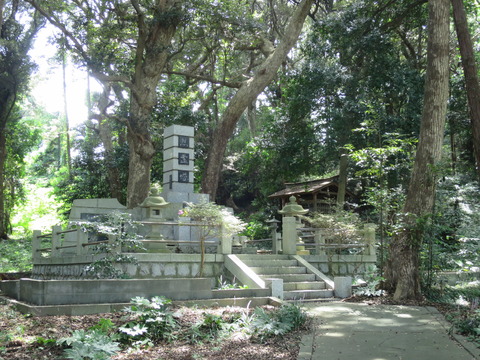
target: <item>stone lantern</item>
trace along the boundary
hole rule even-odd
[[[149,195],[139,206],[147,209],[146,219],[153,221],[156,220],[161,220],[163,217],[162,210],[170,204],[164,200],[164,198],[159,195],[159,190],[156,188],[152,188]]]
[[[162,241],[164,240],[161,231],[161,222],[163,219],[163,211],[169,204],[159,194],[159,190],[155,188],[152,188],[149,195],[139,206],[147,209],[146,218],[142,223],[150,227],[150,231],[146,237],[147,242],[144,242],[145,246],[149,252],[170,252]]]
[[[297,230],[301,225],[301,221],[296,217],[306,214],[309,210],[302,207],[301,205],[297,204],[295,196],[292,195],[289,199],[289,203],[281,210],[277,212],[283,215],[282,247],[284,254],[295,255],[293,254],[302,255],[309,255],[310,251],[306,250],[301,239],[298,235]],[[301,244],[297,247],[297,242]]]
[[[278,211],[278,213],[288,217],[297,216],[306,214],[309,210],[307,209],[303,209],[303,207],[296,202],[296,198],[292,195],[289,199],[289,203],[287,205],[286,204],[282,210]]]

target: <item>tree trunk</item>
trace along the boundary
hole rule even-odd
[[[205,169],[202,181],[202,191],[210,195],[210,200],[215,201],[216,194],[225,151],[229,139],[233,133],[240,117],[245,110],[275,77],[279,68],[287,55],[296,42],[301,31],[305,20],[314,0],[303,0],[298,6],[293,14],[285,31],[285,36],[271,55],[270,54],[254,76],[254,77],[244,82],[232,98],[222,116],[221,120],[215,129],[212,136],[211,147],[207,156]]]
[[[472,42],[468,27],[463,0],[451,0],[453,7],[454,22],[458,39],[465,79],[468,103],[470,112],[471,124],[478,181],[480,181],[480,87]]]
[[[445,125],[448,95],[449,67],[449,0],[431,0],[429,4],[429,30],[427,56],[427,68],[425,84],[424,102],[417,151],[404,209],[405,219],[404,229],[395,236],[390,247],[389,267],[386,273],[389,284],[395,289],[394,296],[395,300],[417,299],[421,297],[419,269],[419,252],[421,247],[423,234],[423,227],[432,211],[434,202],[436,179],[435,169],[440,159]]]
[[[180,20],[179,7],[183,1],[175,0],[166,0],[158,3],[158,11],[166,16],[171,15],[168,22],[155,22],[150,28],[146,27],[143,17],[139,18],[139,32],[137,44],[136,63],[131,89],[130,108],[130,115],[128,121],[127,139],[129,146],[129,172],[127,190],[127,208],[136,208],[149,194],[151,167],[155,150],[150,134],[151,115],[157,102],[157,95],[156,91],[163,70],[168,59],[170,45],[176,31],[176,27]]]
[[[159,0],[140,6],[138,1],[119,2],[118,7],[112,3],[112,9],[120,22],[126,21],[127,25],[135,18],[137,29],[137,36],[133,44],[129,41],[129,45],[134,51],[133,74],[130,78],[130,70],[124,74],[112,73],[111,64],[102,64],[103,60],[95,59],[86,49],[90,45],[81,40],[62,23],[56,13],[61,10],[54,6],[42,6],[39,1],[31,0],[25,0],[40,12],[53,25],[59,29],[70,42],[70,49],[83,59],[84,63],[91,71],[91,75],[101,82],[122,83],[130,89],[130,105],[129,114],[126,120],[127,126],[127,139],[129,147],[129,163],[127,193],[127,208],[133,208],[139,205],[148,195],[150,179],[150,170],[155,150],[149,133],[150,127],[151,115],[157,102],[157,95],[156,90],[170,52],[171,42],[177,27],[184,15],[181,8],[185,0]],[[85,18],[90,20],[92,15],[79,5],[77,11],[85,11]],[[128,13],[123,10],[123,6],[131,6],[134,12]],[[127,59],[131,54],[126,54]]]
[[[67,88],[66,77],[66,55],[64,52],[62,55],[62,63],[63,95],[64,106],[65,126],[65,130],[66,152],[66,160],[69,178],[71,178],[71,148],[70,135],[69,133],[70,129],[69,125],[68,108]]]
[[[1,106],[4,108],[0,112],[0,239],[4,239],[7,238],[7,219],[5,205],[5,174],[6,152],[6,143],[5,128],[6,122],[3,118],[5,107]]]
[[[340,155],[339,170],[338,188],[337,199],[337,206],[341,209],[343,209],[345,204],[346,189],[347,179],[348,157],[343,148]]]
[[[129,146],[129,170],[127,190],[127,208],[133,208],[137,206],[148,196],[150,184],[150,177],[151,167],[155,150],[149,133],[150,121],[150,114],[153,109],[153,105],[142,107],[132,96],[131,114],[128,123],[127,139]]]
[[[98,100],[97,105],[99,109],[99,114],[97,119],[98,123],[98,134],[105,150],[105,165],[107,169],[109,182],[110,194],[111,198],[116,198],[119,202],[123,204],[125,199],[123,197],[122,190],[122,186],[120,178],[120,174],[118,166],[114,162],[114,151],[113,136],[111,125],[108,119],[107,111],[110,104],[109,96],[111,91],[111,86],[107,83],[102,83],[103,91]]]

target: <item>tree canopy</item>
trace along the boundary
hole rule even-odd
[[[400,212],[412,213],[412,182],[421,171],[415,158],[423,150],[422,131],[426,119],[425,106],[432,103],[428,96],[429,57],[438,49],[431,44],[431,9],[425,0],[378,1],[290,0],[267,1],[167,0],[0,0],[0,235],[4,237],[10,232],[9,219],[20,194],[19,180],[26,175],[46,177],[60,201],[68,206],[77,197],[115,197],[130,208],[138,206],[148,194],[150,183],[162,182],[162,130],[171,124],[190,125],[196,128],[196,189],[211,195],[211,200],[230,206],[247,217],[265,218],[272,215],[277,205],[268,200],[268,195],[282,188],[285,183],[338,174],[340,157],[349,154],[348,187],[360,199],[358,209],[363,217],[380,223],[382,235],[395,242],[395,229],[402,228]],[[454,181],[460,186],[478,181],[478,93],[478,31],[476,23],[478,4],[473,1],[452,0],[456,30],[452,26],[448,60],[450,92],[437,106],[448,106],[441,117],[447,120],[435,143],[427,143],[425,152],[436,150],[435,159],[426,163],[427,169],[435,168],[434,185]],[[102,90],[97,92],[88,91],[89,115],[81,126],[71,131],[72,161],[71,170],[67,172],[61,159],[65,146],[61,126],[50,132],[53,116],[41,111],[27,95],[34,66],[28,55],[36,33],[47,22],[56,29],[53,41],[59,54],[98,82]],[[23,166],[26,155],[39,140],[35,128],[43,128],[41,151],[28,169]],[[430,200],[435,199],[436,189],[432,186],[431,197],[423,202],[422,214],[413,212],[418,220],[435,212]],[[430,4],[449,6],[444,0],[431,0]],[[458,224],[450,233],[455,233],[462,227]],[[421,253],[419,240],[415,253]]]

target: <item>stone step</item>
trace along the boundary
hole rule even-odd
[[[275,254],[238,254],[237,257],[243,261],[252,260],[263,260],[261,261],[270,260],[290,260],[290,256],[289,255]]]
[[[296,282],[315,281],[317,277],[313,274],[275,274],[275,277],[280,278],[284,280],[284,284],[290,282]],[[262,278],[271,278],[273,274],[257,274]]]
[[[257,274],[261,274],[265,275],[270,274],[274,275],[279,274],[303,274],[307,273],[306,268],[297,266],[283,266],[279,267],[273,266],[272,267],[268,266],[265,267],[263,266],[259,267],[250,267],[250,269],[254,271]]]
[[[321,281],[305,281],[303,282],[288,282],[284,283],[284,291],[301,290],[322,290],[326,288],[325,282]]]
[[[252,267],[280,267],[293,266],[297,266],[297,262],[296,260],[292,260],[284,259],[286,260],[276,259],[241,259],[247,266]]]
[[[292,291],[284,291],[284,299],[287,300],[294,300],[301,301],[304,299],[325,298],[329,298],[333,297],[333,291],[331,290],[296,290]]]

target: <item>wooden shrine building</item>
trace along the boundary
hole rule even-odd
[[[278,191],[268,197],[272,199],[281,199],[281,209],[288,203],[289,197],[293,195],[297,198],[297,202],[305,208],[313,212],[329,213],[336,204],[337,200],[338,187],[338,181],[339,175],[327,178],[294,183],[285,183],[285,189]],[[354,195],[346,189],[345,201],[351,201],[354,197]]]

